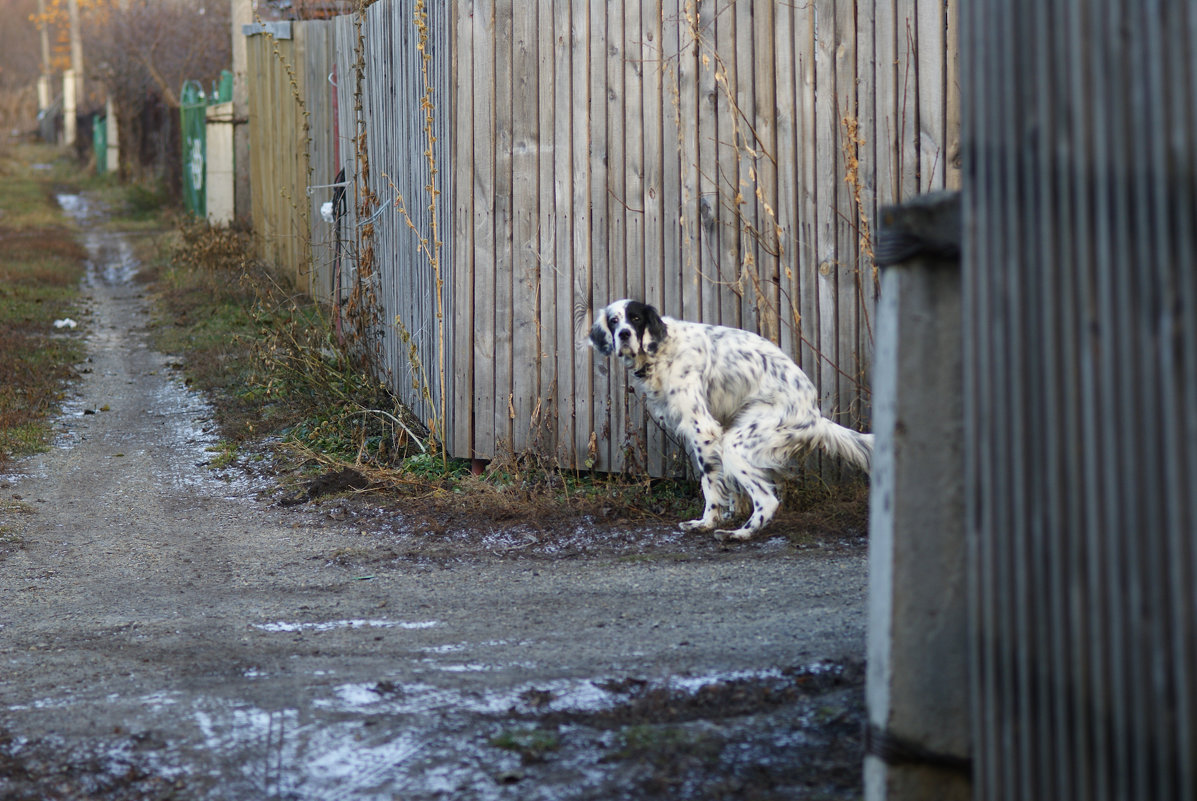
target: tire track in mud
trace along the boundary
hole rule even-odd
[[[373,548],[372,535],[307,511],[268,506],[237,471],[213,471],[205,464],[217,436],[204,398],[188,390],[143,335],[150,318],[129,245],[84,198],[65,197],[63,207],[79,220],[91,260],[85,285],[89,358],[62,416],[56,446],[0,481],[0,491],[17,505],[0,520],[22,543],[0,560],[0,798],[233,799],[639,798],[658,792],[691,799],[767,791],[786,796],[853,797],[853,734],[859,718],[865,570],[864,552],[792,553],[743,548],[714,558],[470,560],[438,569],[402,564],[364,577],[332,555]]]

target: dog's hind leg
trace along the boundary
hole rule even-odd
[[[772,520],[780,504],[771,470],[758,466],[762,461],[758,440],[752,436],[738,436],[732,435],[725,447],[723,458],[723,468],[726,482],[732,482],[748,495],[752,503],[752,512],[740,528],[732,530],[716,530],[716,536],[721,540],[747,540]]]

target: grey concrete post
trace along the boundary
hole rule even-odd
[[[63,72],[63,144],[67,146],[73,146],[77,138],[77,119],[78,83],[75,69],[68,69]]]
[[[959,196],[955,193],[937,193],[882,210],[876,262],[882,268],[873,381],[873,413],[876,449],[871,480],[866,756],[865,783],[868,801],[966,801],[971,797],[968,659],[968,613],[964,522],[961,305],[959,257],[960,233]]]
[[[106,171],[113,174],[117,173],[120,167],[119,154],[119,128],[116,108],[110,95],[106,101],[106,115],[105,119],[106,133],[106,146],[105,161]]]

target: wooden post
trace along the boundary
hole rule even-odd
[[[872,801],[966,801],[971,797],[966,568],[964,522],[961,303],[959,258],[960,236],[959,196],[955,193],[937,193],[883,209],[876,263],[883,267],[874,366],[874,429],[877,439],[871,489],[866,758],[865,769],[866,798]]]
[[[243,27],[253,22],[253,0],[231,0],[231,31],[233,84],[234,188],[234,213],[238,220],[249,221],[252,215],[250,169],[250,138],[248,122],[249,108],[248,86],[246,74],[247,60],[247,45]]]

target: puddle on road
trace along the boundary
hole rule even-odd
[[[56,199],[62,209],[83,227],[84,245],[88,255],[85,283],[91,287],[101,282],[113,286],[121,286],[129,284],[138,272],[140,265],[126,234],[119,231],[101,229],[89,223],[102,217],[102,210],[98,208],[84,195],[70,194],[57,194]]]
[[[77,220],[81,222],[89,216],[92,212],[92,205],[85,196],[77,194],[69,194],[61,193],[56,195],[56,199],[62,209]]]

